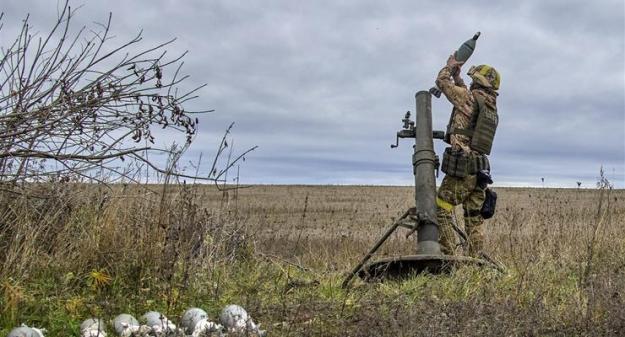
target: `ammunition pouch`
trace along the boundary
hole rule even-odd
[[[485,200],[480,211],[480,213],[484,219],[488,219],[490,218],[494,215],[496,207],[497,196],[496,192],[495,192],[489,188],[488,187],[485,191]]]
[[[468,175],[475,175],[479,173],[481,171],[490,171],[490,166],[488,158],[486,155],[476,154],[470,154],[469,157]]]
[[[442,161],[441,170],[446,174],[450,176],[461,178],[468,176],[469,156],[462,150],[455,150],[450,147],[447,147],[444,152]]]
[[[441,170],[446,174],[455,177],[462,178],[470,175],[474,175],[483,170],[491,170],[487,156],[478,154],[468,154],[461,150],[454,150],[450,147],[447,147],[444,152]]]

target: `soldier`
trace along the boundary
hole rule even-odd
[[[498,119],[496,111],[496,102],[500,81],[500,75],[494,68],[487,65],[472,66],[467,73],[473,79],[468,89],[459,74],[463,62],[459,62],[451,55],[437,77],[436,84],[453,105],[453,109],[447,129],[445,141],[452,146],[445,150],[442,168],[445,175],[437,194],[437,219],[439,224],[441,249],[444,254],[453,255],[456,247],[454,231],[452,225],[452,212],[455,205],[463,204],[465,227],[468,238],[468,255],[478,257],[483,248],[483,225],[484,219],[480,212],[485,199],[485,190],[488,183],[493,183],[490,179],[490,168],[487,157],[490,152]]]

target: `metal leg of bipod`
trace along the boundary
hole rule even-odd
[[[351,271],[343,282],[341,287],[346,288],[353,278],[361,269],[379,248],[388,238],[400,225],[402,220],[410,214],[410,210],[408,210],[397,220],[396,220],[380,239],[376,243],[369,251],[366,255],[356,267]]]

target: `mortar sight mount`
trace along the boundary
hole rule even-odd
[[[391,148],[397,148],[399,145],[399,138],[416,138],[415,126],[415,122],[410,119],[411,115],[410,111],[407,111],[402,121],[403,125],[403,129],[397,132],[396,136],[396,140],[395,144],[390,145]],[[444,131],[432,131],[433,139],[444,139]]]
[[[396,141],[390,148],[398,147],[400,138],[415,138],[414,152],[412,156],[412,163],[415,180],[415,207],[411,208],[392,224],[385,233],[374,245],[360,262],[348,275],[343,283],[343,287],[347,287],[354,276],[358,276],[366,281],[387,278],[401,278],[425,272],[436,274],[448,272],[457,266],[470,264],[482,266],[487,265],[493,266],[492,262],[471,257],[452,255],[442,255],[438,241],[439,237],[439,230],[436,218],[436,182],[435,173],[438,169],[439,161],[434,151],[433,144],[433,139],[444,139],[444,131],[432,131],[431,93],[427,91],[418,91],[416,95],[416,114],[415,121],[411,120],[409,110],[402,119],[403,128],[397,132]],[[371,263],[367,263],[378,249],[395,230],[400,227],[408,229],[407,237],[416,232],[417,236],[416,255],[404,255],[380,259]],[[455,231],[461,231],[455,226]]]

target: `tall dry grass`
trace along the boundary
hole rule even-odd
[[[197,188],[182,185],[173,187],[164,193],[159,186],[138,186],[120,185],[109,188],[97,185],[66,184],[33,185],[27,195],[2,195],[1,232],[0,257],[2,261],[1,277],[23,278],[51,266],[69,272],[80,272],[93,269],[105,269],[111,274],[147,273],[168,279],[178,267],[177,263],[212,262],[229,258],[239,245],[240,231],[236,223],[218,210],[201,207],[197,202]],[[220,241],[219,245],[209,244],[211,240]]]
[[[150,302],[159,304],[160,310],[177,317],[180,308],[178,301],[196,277],[211,270],[216,266],[229,263],[249,253],[248,241],[242,224],[222,210],[203,207],[197,203],[199,188],[183,184],[167,187],[159,186],[67,184],[55,183],[32,185],[22,194],[3,193],[0,198],[0,285],[4,295],[0,299],[0,322],[5,330],[27,321],[47,321],[52,313],[44,310],[63,310],[52,315],[68,321],[57,328],[56,333],[70,327],[72,318],[83,319],[92,315],[114,315],[127,310],[132,301],[140,299],[144,308],[150,307]],[[56,295],[56,303],[45,303]]]
[[[53,336],[76,335],[79,322],[92,314],[108,318],[126,311],[138,316],[148,310],[160,310],[175,319],[187,306],[203,306],[214,319],[220,307],[232,301],[243,305],[276,336],[525,336],[620,335],[625,329],[625,240],[622,233],[625,222],[625,191],[612,189],[604,182],[598,189],[497,189],[500,195],[497,215],[486,224],[488,253],[507,267],[506,273],[466,267],[446,276],[422,275],[406,281],[369,284],[357,281],[349,291],[339,288],[345,272],[355,264],[392,221],[412,204],[413,191],[410,187],[300,186],[260,186],[223,193],[211,186],[197,185],[105,186],[55,183],[30,186],[28,195],[0,194],[0,237],[0,335],[21,322],[47,327]],[[383,246],[380,255],[411,254],[415,248],[415,237],[407,239],[399,231]]]

